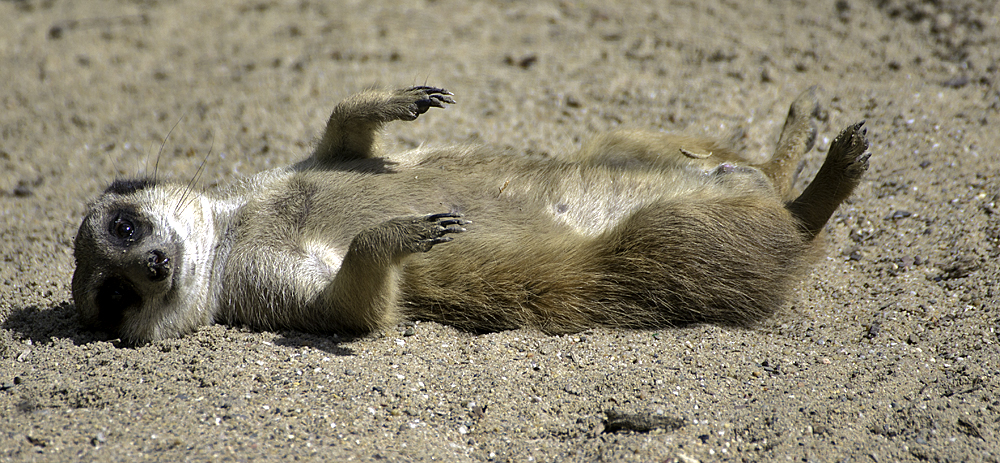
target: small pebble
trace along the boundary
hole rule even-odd
[[[912,212],[904,210],[897,210],[892,213],[887,219],[896,220],[907,218],[913,215]]]

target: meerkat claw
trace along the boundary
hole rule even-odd
[[[440,88],[428,87],[415,87],[408,90],[424,97],[417,100],[413,103],[417,106],[415,112],[417,115],[425,113],[430,107],[444,108],[445,104],[455,104],[455,100],[451,97],[452,93]]]

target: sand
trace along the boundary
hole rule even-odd
[[[1000,252],[1000,157],[995,140],[1000,130],[1000,7],[992,0],[683,1],[559,2],[430,0],[417,2],[227,1],[17,1],[0,2],[0,293],[0,459],[16,461],[253,461],[287,459],[339,461],[998,461],[1000,454],[998,259]],[[387,130],[389,149],[483,141],[539,154],[574,149],[595,132],[627,126],[734,138],[752,154],[771,151],[792,98],[813,84],[825,109],[816,149],[809,153],[802,178],[811,178],[839,129],[865,118],[873,152],[869,175],[826,227],[827,254],[797,287],[794,299],[781,314],[750,330],[703,326],[651,331],[594,330],[558,338],[527,330],[474,335],[430,322],[398,327],[355,341],[298,332],[259,332],[213,325],[183,338],[130,348],[80,326],[70,292],[73,236],[88,203],[114,178],[148,174],[189,182],[208,155],[196,186],[209,187],[307,156],[335,102],[370,85],[401,87],[426,83],[450,89],[459,104]]]

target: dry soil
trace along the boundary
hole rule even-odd
[[[818,0],[536,1],[3,0],[0,8],[0,459],[19,461],[135,461],[323,459],[329,461],[998,461],[1000,454],[998,259],[1000,252],[1000,72],[1000,8],[994,0]],[[209,187],[306,156],[335,102],[372,84],[397,87],[428,83],[454,90],[459,104],[388,130],[389,147],[484,142],[541,154],[576,148],[592,133],[624,126],[735,137],[749,152],[771,151],[791,100],[814,83],[825,110],[816,149],[808,155],[803,178],[811,178],[838,130],[866,118],[873,152],[870,174],[827,226],[828,255],[805,277],[784,313],[751,330],[701,326],[653,331],[591,331],[557,338],[526,330],[474,335],[426,322],[347,342],[328,336],[213,326],[186,337],[130,349],[80,326],[70,292],[73,235],[88,203],[115,177],[150,173],[187,182],[209,154],[197,186]]]

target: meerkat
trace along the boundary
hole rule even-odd
[[[792,186],[803,154],[814,145],[817,102],[812,88],[794,100],[773,156],[757,166],[726,145],[709,139],[653,132],[623,131],[600,136],[572,154],[534,157],[488,146],[424,147],[390,155],[378,151],[377,138],[386,122],[413,120],[430,109],[455,103],[450,91],[423,86],[395,91],[365,91],[337,105],[312,155],[297,164],[260,173],[217,191],[200,193],[180,184],[147,179],[116,180],[92,203],[75,239],[74,300],[84,323],[135,344],[181,336],[209,323],[239,324],[259,329],[288,329],[359,336],[409,319],[439,322],[476,333],[530,327],[552,335],[599,327],[647,329],[697,323],[748,326],[774,313],[787,301],[791,288],[822,248],[817,238],[833,212],[854,190],[868,166],[866,130],[859,123],[846,128],[832,143],[817,177],[797,196]]]

